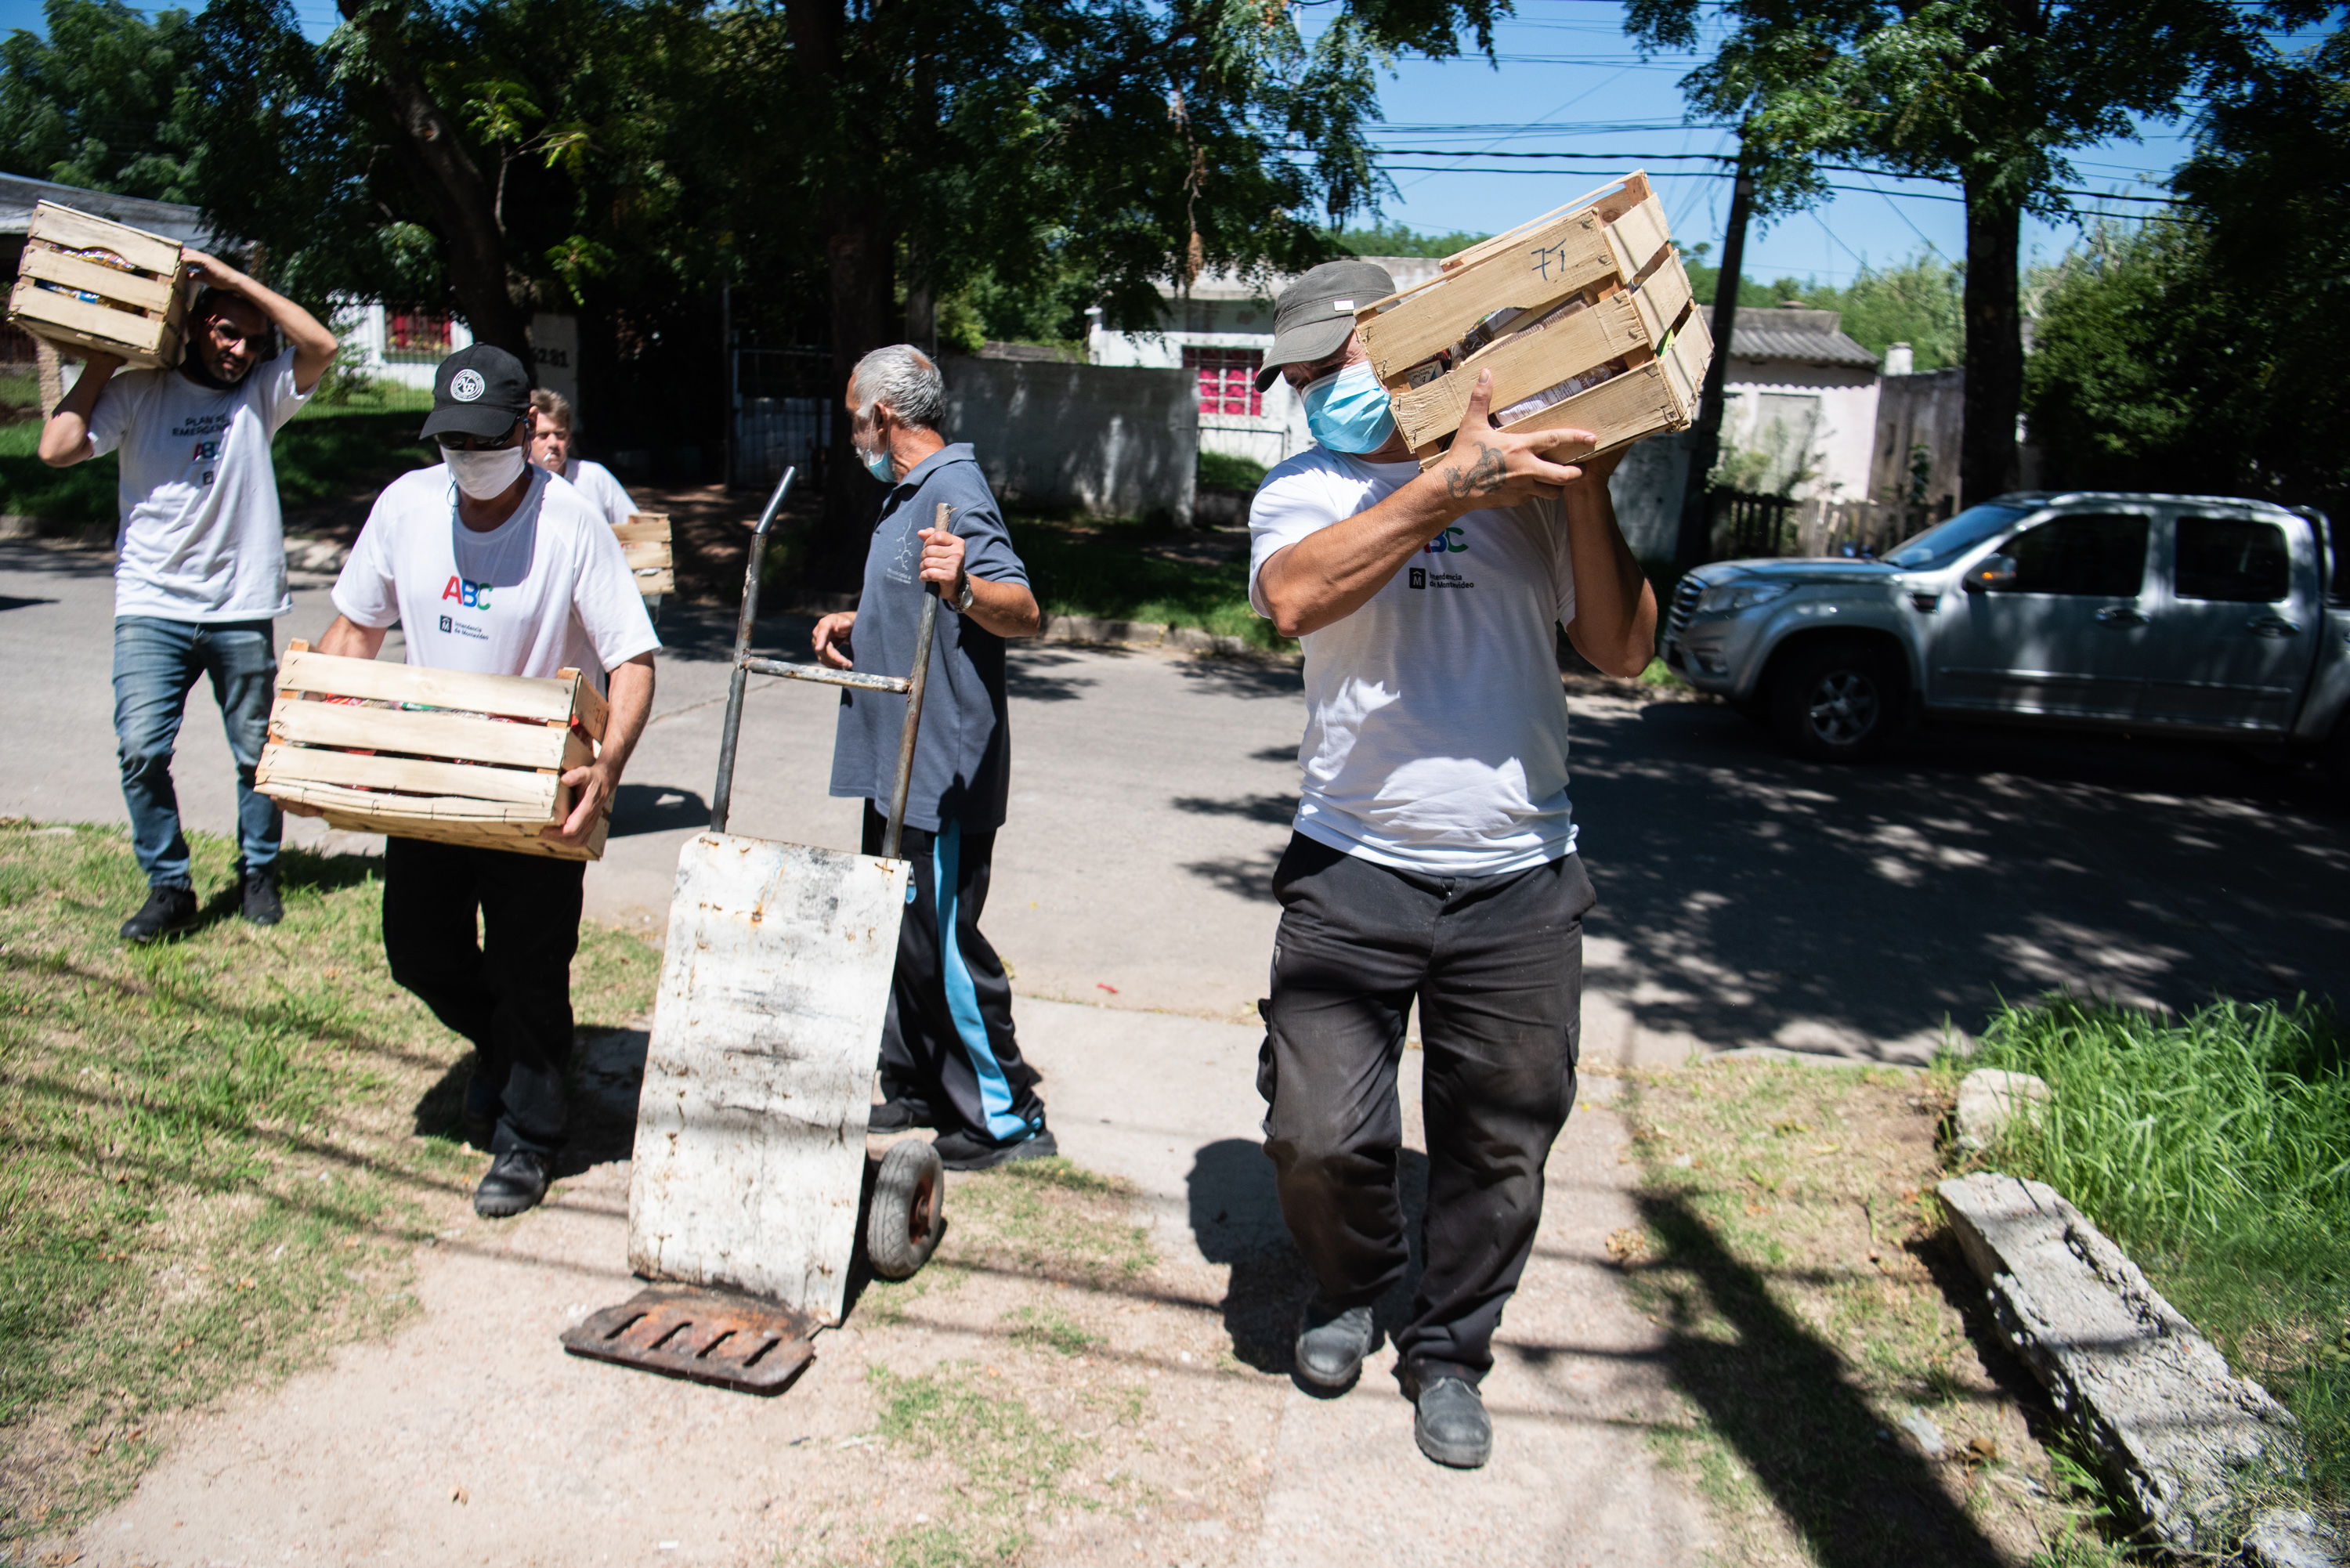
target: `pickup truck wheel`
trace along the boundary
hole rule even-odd
[[[1900,708],[1900,681],[1890,659],[1871,645],[1855,640],[1822,643],[1795,651],[1774,674],[1769,694],[1773,731],[1794,755],[1815,761],[1856,762],[1875,754],[1893,731]]]

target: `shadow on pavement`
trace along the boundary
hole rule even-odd
[[[623,782],[616,791],[608,836],[613,837],[654,834],[679,828],[705,826],[712,819],[708,802],[694,791]]]
[[[1708,1425],[1738,1454],[1823,1568],[1881,1568],[1885,1563],[1914,1562],[1950,1568],[1997,1568],[2007,1560],[1940,1487],[1924,1460],[1888,1438],[1879,1417],[1845,1379],[1842,1356],[1773,1299],[1764,1280],[1730,1256],[1705,1220],[1679,1198],[1644,1197],[1640,1207],[1665,1251],[1646,1271],[1665,1303],[1660,1314],[1669,1340],[1665,1359],[1677,1387],[1700,1409]]]
[[[1235,1358],[1259,1371],[1294,1374],[1294,1346],[1301,1307],[1315,1285],[1312,1274],[1292,1241],[1279,1206],[1274,1166],[1258,1141],[1228,1137],[1201,1146],[1186,1181],[1190,1227],[1201,1255],[1210,1262],[1230,1265],[1229,1285],[1220,1307]],[[1376,1303],[1375,1320],[1388,1340],[1408,1321],[1422,1271],[1421,1237],[1426,1204],[1428,1160],[1419,1150],[1401,1150],[1398,1173],[1411,1256],[1405,1277]]]
[[[1794,762],[1728,709],[1708,703],[1577,709],[1571,785],[1582,850],[1601,898],[1589,931],[1620,951],[1593,957],[1591,983],[1626,1000],[1643,1028],[1689,1033],[1711,1046],[1770,1043],[1827,1053],[1877,1054],[1887,1041],[1922,1055],[1944,1017],[1971,1032],[2001,1003],[2063,986],[2129,1002],[2187,1010],[2219,992],[2249,1001],[2312,992],[2350,998],[2350,908],[2337,895],[2350,866],[2350,821],[2326,807],[2314,778],[2254,774],[2226,755],[2116,738],[1929,730],[1873,766],[1840,767]]]

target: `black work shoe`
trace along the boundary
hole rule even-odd
[[[1421,1452],[1435,1462],[1453,1468],[1474,1469],[1488,1463],[1492,1449],[1492,1426],[1478,1390],[1460,1377],[1440,1376],[1421,1385],[1416,1397],[1415,1437]]]
[[[478,1186],[473,1201],[476,1213],[484,1218],[514,1217],[542,1201],[547,1187],[547,1157],[530,1150],[514,1150],[497,1156]]]
[[[1364,1359],[1374,1346],[1378,1334],[1369,1304],[1338,1310],[1317,1291],[1305,1307],[1295,1347],[1295,1359],[1299,1378],[1319,1389],[1341,1391],[1352,1386],[1359,1376]]]
[[[275,926],[283,919],[284,910],[274,867],[266,867],[248,872],[240,860],[238,869],[242,890],[241,918],[251,923],[265,927]]]
[[[1050,1158],[1058,1153],[1055,1137],[1040,1123],[1034,1133],[1017,1140],[1000,1141],[961,1129],[941,1134],[933,1144],[946,1170],[975,1171],[1019,1160]]]
[[[145,944],[187,929],[196,921],[197,903],[192,888],[162,886],[151,887],[144,905],[119,929],[120,937],[134,943]]]
[[[936,1126],[936,1116],[926,1105],[903,1097],[895,1097],[871,1107],[868,1116],[868,1131],[877,1134],[888,1134]]]

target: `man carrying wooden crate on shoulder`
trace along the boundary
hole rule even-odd
[[[878,1133],[935,1127],[935,1147],[947,1169],[972,1170],[1056,1153],[1033,1070],[1015,1044],[1008,974],[978,924],[991,885],[993,847],[1006,814],[1009,762],[1005,639],[1036,636],[1043,618],[972,446],[947,443],[937,429],[946,410],[943,375],[930,358],[906,344],[877,349],[859,359],[845,395],[853,443],[867,469],[888,488],[868,551],[858,609],[820,618],[811,642],[824,665],[900,677],[912,670],[923,596],[941,598],[900,848],[913,867],[881,1046],[882,1103],[868,1125]],[[842,690],[830,794],[864,800],[863,852],[882,849],[905,712],[904,696]]]
[[[317,647],[324,655],[374,659],[392,624],[401,626],[411,666],[544,679],[569,667],[608,677],[609,716],[597,760],[563,775],[576,804],[567,820],[543,836],[575,846],[586,843],[609,803],[650,711],[658,642],[618,538],[575,489],[530,462],[530,385],[522,361],[501,348],[477,344],[442,361],[422,435],[438,439],[445,462],[403,475],[381,493],[332,593],[338,616]],[[477,1188],[473,1206],[484,1218],[516,1215],[541,1200],[567,1126],[566,1076],[574,1028],[568,978],[582,912],[585,861],[393,836],[386,846],[383,930],[390,973],[477,1051],[464,1108],[473,1130],[490,1125],[493,1163]]]
[[[338,351],[338,340],[306,309],[207,254],[184,251],[191,277],[203,286],[188,317],[189,348],[179,368],[118,374],[120,359],[97,352],[41,431],[39,457],[63,468],[120,450],[113,676],[119,753],[134,851],[151,886],[146,902],[120,929],[127,940],[148,943],[192,925],[199,908],[170,767],[188,695],[199,677],[209,677],[237,768],[241,914],[255,924],[274,926],[284,915],[275,869],[283,831],[276,805],[254,788],[276,673],[272,620],[292,610],[271,441],[304,404]],[[263,362],[273,325],[292,346]]]
[[[1491,1457],[1492,1426],[1479,1393],[1503,1311],[1523,1272],[1541,1217],[1544,1163],[1575,1096],[1583,918],[1594,904],[1567,794],[1567,709],[1555,662],[1555,626],[1599,669],[1632,676],[1652,657],[1655,600],[1618,528],[1606,485],[1613,457],[1576,466],[1555,453],[1594,439],[1580,430],[1506,436],[1490,423],[1491,376],[1481,378],[1453,445],[1424,473],[1399,433],[1354,327],[1355,311],[1394,292],[1388,274],[1366,261],[1341,261],[1310,270],[1281,296],[1260,389],[1279,374],[1302,394],[1315,446],[1270,471],[1252,503],[1252,604],[1285,635],[1303,639],[1308,711],[1295,831],[1272,878],[1284,911],[1275,940],[1259,1086],[1270,1104],[1264,1129],[1285,1220],[1318,1281],[1295,1343],[1298,1376],[1332,1392],[1352,1385],[1377,1338],[1372,1305],[1407,1273],[1409,1252],[1398,1182],[1401,1126],[1396,1076],[1412,1005],[1419,1008],[1429,1173],[1422,1278],[1396,1349],[1419,1448],[1437,1463],[1474,1468]]]

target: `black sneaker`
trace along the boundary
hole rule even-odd
[[[1492,1449],[1492,1426],[1478,1390],[1461,1377],[1440,1375],[1419,1386],[1416,1395],[1415,1438],[1422,1453],[1436,1462],[1451,1468],[1474,1469],[1488,1463]]]
[[[908,1098],[899,1097],[890,1099],[871,1107],[868,1116],[868,1131],[877,1134],[889,1134],[936,1126],[936,1115],[927,1106]]]
[[[1019,1139],[1000,1141],[961,1129],[941,1134],[933,1144],[946,1170],[976,1171],[1015,1161],[1049,1158],[1057,1154],[1057,1145],[1053,1134],[1040,1123],[1033,1133]]]
[[[541,1201],[547,1188],[547,1157],[530,1150],[514,1150],[497,1156],[478,1186],[473,1203],[478,1215],[486,1218],[503,1218],[520,1214]]]
[[[146,902],[120,929],[120,935],[126,940],[143,945],[188,929],[196,921],[197,903],[192,888],[162,886],[151,888]]]
[[[276,926],[283,919],[284,910],[274,867],[265,867],[255,871],[246,871],[241,860],[238,867],[242,893],[242,918],[251,923],[265,927]]]
[[[1317,1290],[1305,1306],[1295,1346],[1295,1360],[1299,1377],[1317,1388],[1339,1392],[1352,1386],[1359,1376],[1363,1362],[1378,1338],[1371,1308],[1368,1304],[1339,1310]]]

